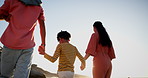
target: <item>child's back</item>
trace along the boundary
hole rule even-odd
[[[85,63],[84,59],[80,53],[78,51],[76,47],[69,43],[62,43],[58,44],[58,45],[54,54],[53,57],[48,57],[50,56],[46,54],[45,57],[46,58],[52,62],[56,61],[59,56],[59,62],[58,71],[70,71],[74,72],[74,64],[76,56],[78,57],[83,64]]]
[[[59,78],[73,78],[74,74],[74,64],[76,56],[78,57],[82,64],[81,65],[81,69],[82,71],[85,67],[85,61],[81,54],[79,53],[76,47],[69,43],[69,38],[72,36],[66,31],[62,31],[58,33],[57,38],[57,39],[59,43],[56,48],[54,55],[52,56],[49,55],[43,51],[40,50],[40,54],[43,54],[45,58],[52,62],[54,62],[59,58],[58,73]]]

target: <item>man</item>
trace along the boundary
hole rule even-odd
[[[12,74],[14,78],[28,78],[30,72],[31,66],[32,55],[33,51],[33,47],[35,46],[34,37],[33,33],[38,20],[40,27],[41,43],[42,41],[41,45],[45,51],[45,37],[46,33],[45,29],[44,16],[43,8],[40,6],[41,2],[40,0],[39,3],[33,2],[24,2],[27,1],[33,1],[31,0],[5,0],[3,5],[0,8],[0,19],[4,19],[9,23],[7,28],[6,29],[0,39],[1,43],[4,45],[1,58],[1,76],[0,78],[8,78],[12,76]],[[33,0],[35,1],[37,0]],[[28,4],[29,3],[31,4]]]

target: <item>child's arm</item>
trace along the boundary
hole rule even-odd
[[[78,51],[78,49],[76,55],[78,57],[81,62],[81,67],[80,65],[81,70],[84,70],[85,68],[85,64],[86,66],[85,61],[85,59],[83,57]]]
[[[58,57],[58,53],[55,52],[53,57],[49,55],[46,53],[45,54],[44,47],[43,46],[39,46],[39,50],[38,48],[39,54],[44,55],[44,59],[45,58],[52,62],[52,63],[56,61]]]
[[[45,58],[53,63],[56,61],[59,56],[58,52],[55,52],[53,56],[51,56],[46,53],[44,54],[44,58]]]
[[[51,56],[46,53],[44,54],[44,58],[45,58],[52,62],[52,63],[56,61],[60,55],[61,47],[59,44],[56,48],[55,52],[53,56]]]
[[[86,63],[85,60],[82,55],[78,52],[77,55],[78,57],[81,62],[81,64],[80,69],[82,70],[86,69],[85,68]]]

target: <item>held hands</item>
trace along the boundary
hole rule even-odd
[[[83,70],[85,69],[85,65],[83,64],[81,64],[80,69]]]
[[[38,47],[39,54],[44,55],[45,53],[45,46],[41,45]]]

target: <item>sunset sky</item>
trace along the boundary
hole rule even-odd
[[[76,46],[80,52],[83,56],[85,55],[85,51],[91,35],[93,32],[93,28],[92,26],[94,22],[98,20],[102,22],[107,31],[110,36],[111,40],[112,40],[116,55],[116,59],[112,61],[113,66],[112,77],[113,78],[126,77],[130,76],[131,77],[148,77],[148,23],[148,0],[42,0],[43,3],[42,6],[44,10],[45,14],[46,22],[45,20],[47,33],[46,40],[46,52],[52,56],[58,43],[56,39],[56,34],[62,30],[65,30],[71,33],[72,36],[70,40],[70,43]],[[57,60],[54,64],[45,59],[43,56],[39,55],[37,49],[41,42],[39,32],[39,26],[37,25],[35,32],[35,40],[36,44],[34,52],[33,63],[36,64],[44,69],[50,71],[48,72],[56,73],[57,69],[58,62]],[[83,71],[79,70],[80,62],[77,57],[77,59],[75,63],[75,73],[78,74],[86,75],[92,77],[92,71],[93,63],[92,65],[93,56],[86,61],[87,63],[86,69]],[[0,21],[0,36],[2,35],[8,23],[4,21]],[[3,4],[4,0],[0,0],[0,6]],[[4,46],[1,44],[0,42],[0,46]]]

